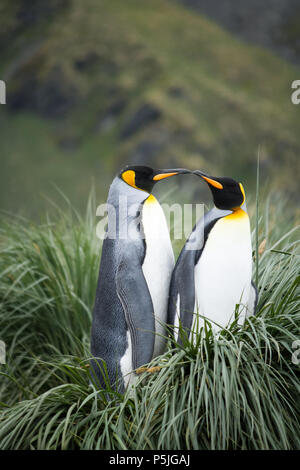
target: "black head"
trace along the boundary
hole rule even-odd
[[[212,193],[214,201],[215,206],[220,209],[227,210],[233,210],[240,207],[245,201],[245,192],[242,184],[237,182],[233,179],[228,177],[211,177],[200,171],[196,170],[193,173],[199,176],[207,182]]]
[[[129,185],[137,189],[143,190],[151,193],[154,185],[159,181],[166,178],[179,174],[188,173],[192,173],[188,170],[184,169],[163,169],[156,170],[146,166],[128,166],[120,172],[119,177]]]

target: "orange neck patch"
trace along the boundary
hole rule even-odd
[[[243,210],[239,207],[240,208],[233,209],[233,213],[229,215],[224,217],[225,220],[236,220],[241,219],[249,216],[248,215],[244,210]]]
[[[146,198],[145,204],[152,204],[157,203],[157,201],[155,197],[151,194],[150,195],[147,199]]]

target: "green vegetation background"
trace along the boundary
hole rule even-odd
[[[0,77],[7,82],[7,105],[0,108],[0,140],[1,144],[0,199],[2,208],[37,217],[49,206],[42,195],[55,197],[54,183],[66,193],[76,207],[84,208],[93,180],[100,200],[105,199],[111,178],[118,169],[129,162],[144,163],[160,167],[185,166],[193,169],[203,168],[212,174],[227,174],[243,181],[248,189],[254,188],[257,149],[261,145],[261,168],[263,185],[271,184],[297,201],[300,163],[299,108],[291,103],[291,82],[299,77],[299,67],[291,65],[265,49],[242,43],[211,21],[171,0],[153,0],[145,2],[138,0],[88,0],[80,2],[74,0],[36,1],[31,2],[2,0],[0,8]]]

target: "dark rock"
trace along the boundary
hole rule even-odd
[[[74,64],[75,68],[81,72],[83,72],[87,71],[96,64],[100,63],[100,58],[97,53],[93,52],[90,52],[85,56],[76,60]]]
[[[173,86],[168,89],[168,95],[174,98],[181,98],[185,97],[185,90],[182,88],[177,86]]]
[[[32,0],[29,2],[26,0],[17,0],[17,3],[19,3],[19,8],[17,12],[17,17],[20,21],[23,27],[30,27],[38,22],[43,18],[49,21],[54,16],[63,8],[69,5],[69,0],[51,0],[49,3],[49,0]]]
[[[299,38],[299,25],[294,38],[290,43],[288,40],[291,34],[290,29],[295,28],[295,17],[300,25],[300,9],[299,0],[238,0],[174,0],[211,18],[228,30],[245,40],[271,49],[289,61],[300,64],[300,50],[295,46],[296,38],[296,34]]]
[[[146,164],[150,166],[155,162],[155,157],[158,152],[161,148],[161,146],[159,143],[151,141],[141,141],[133,151],[130,157],[130,162],[136,164],[142,164],[140,165]]]
[[[80,143],[79,139],[77,138],[67,136],[62,138],[61,138],[58,143],[59,147],[63,150],[67,152],[71,152],[77,149]]]
[[[111,129],[114,125],[116,120],[121,114],[125,108],[128,101],[124,98],[120,98],[120,99],[114,102],[106,108],[106,110],[102,113],[101,114],[100,120],[97,126],[97,131],[105,131]]]
[[[28,110],[35,112],[39,115],[48,118],[58,118],[66,116],[74,106],[78,100],[78,95],[76,89],[65,78],[62,72],[59,68],[55,68],[43,79],[38,79],[36,74],[30,72],[22,74],[22,80],[15,79],[16,83],[12,85],[7,94],[7,104],[9,109],[13,111]]]
[[[124,126],[120,136],[122,140],[131,136],[143,128],[152,123],[158,120],[161,116],[161,110],[151,104],[145,103],[132,115]]]
[[[158,126],[151,130],[151,132],[146,140],[140,141],[129,155],[129,162],[137,164],[144,164],[152,166],[159,166],[159,162],[157,160],[162,151],[166,150],[172,139],[172,134],[166,129],[162,127]]]
[[[6,49],[8,43],[13,43],[25,30],[30,30],[30,35],[32,29],[39,23],[44,22],[48,24],[53,21],[55,21],[57,15],[62,13],[70,4],[70,0],[30,0],[32,1],[24,0],[1,0],[1,16],[8,19],[1,23],[0,34],[0,52]]]

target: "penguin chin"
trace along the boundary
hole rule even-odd
[[[232,211],[233,212],[239,209],[240,207],[239,205],[235,205],[233,208],[232,205],[229,206],[225,204],[216,204],[214,205],[218,208],[217,209],[228,211]]]
[[[223,210],[228,210],[233,211],[239,208],[243,203],[243,198],[238,195],[230,193],[226,194],[222,193],[223,194],[216,194],[215,192],[214,197],[214,203],[217,208]]]

